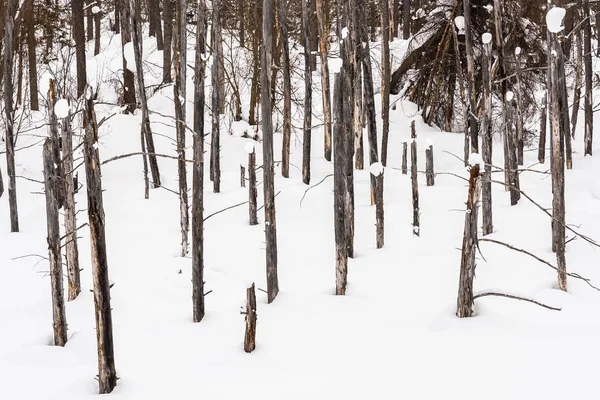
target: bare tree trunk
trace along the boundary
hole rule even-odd
[[[524,143],[523,120],[523,113],[522,109],[523,103],[521,76],[521,64],[520,53],[521,49],[517,48],[515,51],[515,64],[516,84],[515,88],[516,100],[516,141],[517,165],[523,165],[524,151]]]
[[[573,31],[575,43],[575,78],[572,109],[571,114],[571,134],[572,138],[575,138],[576,129],[577,125],[580,106],[581,92],[583,73],[583,44],[582,40],[583,33],[581,29],[577,29]],[[578,26],[581,20],[581,16],[578,14],[582,7],[582,0],[577,0],[577,4],[578,10],[574,10],[575,16],[574,26]]]
[[[1,198],[4,192],[4,186],[2,174],[1,167],[0,168],[0,198]]]
[[[86,25],[86,31],[87,41],[90,41],[94,39],[93,19],[92,8],[92,4],[95,0],[85,0]]]
[[[83,4],[84,0],[71,0],[72,14],[72,22],[73,36],[75,41],[76,57],[77,81],[77,96],[81,97],[85,90],[87,84],[86,67],[85,44],[84,17]]]
[[[163,63],[163,83],[168,83],[172,82],[171,70],[172,54],[171,48],[172,46],[173,17],[173,10],[171,0],[163,0],[163,12],[164,34]]]
[[[471,0],[463,0],[463,4],[465,24],[465,44],[467,63],[467,71],[468,75],[467,84],[468,95],[469,113],[468,125],[470,134],[471,152],[475,153],[479,153],[478,136],[478,131],[476,115],[475,75],[475,69],[473,51],[472,23],[471,14]],[[496,4],[499,0],[495,0]]]
[[[304,78],[305,83],[304,104],[304,124],[303,147],[303,162],[302,167],[303,183],[310,184],[311,135],[312,113],[312,88],[311,65],[310,42],[309,13],[309,7],[308,0],[301,0],[302,6],[302,27],[305,65]]]
[[[246,295],[247,299],[246,304],[245,317],[246,325],[244,343],[244,349],[246,353],[251,353],[255,348],[256,324],[257,322],[255,286],[254,283],[246,290]]]
[[[592,93],[593,89],[592,80],[592,66],[591,33],[590,10],[589,0],[583,0],[583,16],[584,20],[583,31],[584,55],[585,75],[585,98],[584,102],[585,116],[584,150],[585,155],[592,155],[593,125],[593,112]],[[600,17],[600,12],[596,15],[597,21]],[[598,39],[600,43],[600,34],[597,30]]]
[[[117,383],[117,379],[114,361],[114,349],[112,333],[112,319],[110,301],[110,284],[108,274],[108,269],[105,234],[105,226],[102,191],[100,162],[98,148],[98,129],[94,109],[93,100],[89,99],[85,102],[84,121],[85,128],[84,147],[88,205],[88,214],[90,230],[90,239],[92,259],[92,267],[96,324],[96,330],[98,353],[98,370],[99,394],[111,393]]]
[[[149,20],[154,27],[153,32],[153,36],[155,36],[157,43],[157,50],[162,51],[164,48],[164,44],[163,40],[161,19],[160,8],[160,0],[148,0]]]
[[[121,8],[120,4],[121,0],[115,0],[114,3],[114,16],[115,20],[114,21],[113,30],[115,34],[119,34],[120,32],[120,8]]]
[[[5,132],[6,146],[7,173],[9,181],[8,188],[9,203],[11,227],[11,232],[19,232],[19,226],[16,187],[15,154],[13,95],[13,30],[16,0],[7,0],[7,7],[5,29],[5,52],[3,70],[4,68],[4,106],[6,118]]]
[[[539,140],[538,149],[538,160],[541,164],[545,164],[545,150],[546,142],[547,120],[548,116],[547,112],[548,90],[547,89],[542,99],[541,111],[540,113],[541,115]]]
[[[484,44],[484,55],[482,68],[483,78],[483,97],[484,109],[481,126],[482,158],[485,164],[483,176],[482,191],[482,218],[483,222],[482,231],[483,236],[493,233],[493,214],[492,199],[491,172],[493,140],[492,135],[492,89],[491,68],[492,46],[491,41]]]
[[[512,101],[507,100],[506,98],[503,106],[505,109],[505,151],[508,153],[505,156],[505,167],[507,174],[510,192],[511,205],[516,205],[520,198],[520,194],[519,187],[520,189],[516,148],[516,133],[513,125],[514,111]]]
[[[401,168],[402,174],[407,175],[407,142],[403,142],[402,161]]]
[[[475,275],[476,262],[475,258],[476,254],[478,240],[477,235],[478,199],[479,201],[480,184],[479,165],[473,165],[470,170],[469,189],[467,204],[467,211],[465,217],[465,224],[462,248],[461,262],[456,316],[460,318],[471,317],[473,312],[473,282]]]
[[[123,7],[130,7],[132,35],[132,40],[134,52],[139,93],[139,97],[142,110],[142,119],[141,124],[142,132],[145,138],[149,157],[148,156],[154,187],[161,187],[160,176],[150,123],[144,80],[143,70],[142,43],[141,17],[139,0],[129,0],[129,4],[122,4]]]
[[[240,165],[240,186],[241,188],[245,188],[246,186],[246,176],[245,178],[246,172],[246,168],[242,165]]]
[[[270,303],[275,299],[279,291],[277,271],[277,247],[274,178],[273,141],[272,108],[269,94],[270,86],[270,74],[272,66],[271,55],[272,51],[273,11],[273,0],[263,0],[263,15],[262,28],[264,39],[261,55],[261,107],[263,138],[263,164],[264,178],[263,178],[265,214],[266,260],[268,303]]]
[[[364,151],[363,128],[363,101],[362,78],[362,46],[360,20],[360,14],[363,4],[363,0],[354,0],[350,3],[352,8],[351,12],[352,16],[352,64],[354,68],[353,73],[353,80],[352,84],[354,89],[353,104],[354,109],[353,116],[353,120],[354,124],[353,128],[355,136],[354,138],[355,164],[355,168],[360,170],[364,169]]]
[[[30,101],[30,109],[37,111],[39,110],[38,92],[38,81],[36,49],[35,27],[34,12],[34,7],[33,0],[27,0],[26,7],[27,5],[27,36],[29,77]]]
[[[64,223],[66,234],[66,260],[68,275],[68,300],[70,301],[75,299],[81,291],[80,282],[79,258],[76,227],[75,186],[73,174],[74,165],[73,144],[73,132],[71,126],[71,115],[69,111],[69,115],[63,120],[62,129],[62,166],[63,172],[65,201],[64,204]]]
[[[123,104],[127,107],[126,110],[129,113],[133,113],[137,107],[135,91],[135,78],[134,74],[131,70],[133,66],[127,66],[127,62],[124,55],[125,53],[125,45],[131,41],[131,34],[132,30],[131,25],[131,10],[128,4],[128,0],[116,0],[117,4],[119,4],[119,8],[121,28],[121,34],[122,54],[124,86],[123,89]]]
[[[56,173],[59,177],[63,175],[62,165],[60,151],[60,141],[59,126],[56,115],[54,111],[56,100],[54,80],[49,78],[49,87],[47,105],[48,103],[48,125],[49,135],[53,145],[52,153],[53,157],[53,161],[56,166]],[[59,208],[63,207],[64,203],[64,185],[58,185],[56,188],[56,200]]]
[[[426,178],[427,186],[434,186],[435,182],[434,164],[433,151],[433,145],[429,145],[429,147],[425,149],[426,157]]]
[[[328,60],[329,44],[328,40],[329,30],[329,2],[322,0],[316,0],[316,10],[318,22],[319,45],[321,61],[321,75],[322,97],[323,107],[324,129],[324,156],[327,161],[331,161],[332,136],[331,105],[331,99]]]
[[[414,119],[411,123],[411,136],[412,140],[411,145],[411,174],[412,192],[413,214],[413,234],[420,237],[420,220],[419,201],[417,169],[417,149],[416,134],[415,123]]]
[[[59,210],[57,198],[57,183],[60,179],[54,167],[54,159],[53,154],[54,144],[50,138],[46,138],[43,151],[46,203],[47,227],[48,235],[47,239],[49,255],[51,285],[52,289],[53,322],[54,344],[57,346],[65,346],[67,339],[67,326],[64,301],[61,250],[59,220]]]
[[[249,186],[249,225],[258,225],[257,212],[257,191],[256,168],[256,154],[253,149],[253,153],[249,153],[248,162]]]
[[[345,77],[344,83],[346,88],[347,97],[344,98],[344,111],[345,149],[346,172],[345,221],[346,225],[347,253],[348,257],[353,258],[354,254],[354,231],[355,227],[354,208],[354,170],[353,157],[355,149],[354,114],[354,96],[358,94],[353,86],[355,70],[354,47],[356,43],[352,40],[353,36],[352,32],[353,30],[352,12],[356,6],[355,0],[350,0],[347,4],[343,5],[343,11],[341,22],[344,26],[349,27],[349,33],[344,41],[346,45],[345,50],[342,55],[343,62],[349,64],[348,73]],[[339,31],[338,36],[343,38],[343,32]]]
[[[465,86],[464,77],[462,71],[462,65],[460,59],[460,52],[458,44],[458,37],[455,26],[452,30],[455,56],[455,63],[459,85],[461,104],[463,105],[464,113],[464,127],[463,158],[465,166],[468,166],[468,161],[470,153],[469,124],[469,105],[465,95]]]
[[[213,0],[212,25],[212,33],[211,38],[213,54],[213,59],[211,72],[212,100],[211,106],[212,112],[211,150],[211,178],[213,182],[213,193],[220,193],[220,177],[221,173],[220,166],[220,101],[219,78],[221,65],[219,61],[220,58],[218,42],[218,31],[217,27],[220,23],[220,0]]]
[[[384,247],[384,200],[383,194],[384,188],[384,172],[382,167],[380,171],[375,171],[380,173],[371,175],[375,175],[376,185],[375,193],[376,215],[376,245],[378,249]]]
[[[560,81],[560,69],[565,67],[561,62],[562,49],[557,38],[557,34],[552,33],[552,52],[557,55],[553,57],[552,74],[552,81],[557,83],[552,85],[552,102],[551,106],[552,130],[552,181],[553,203],[553,248],[556,252],[558,275],[558,285],[561,290],[567,291],[565,248],[565,210],[564,187],[564,160],[563,156],[564,142],[564,136],[569,136],[569,131],[564,130],[565,126],[561,120],[561,116],[565,117],[561,109],[562,85]]]
[[[389,44],[390,39],[389,26],[389,5],[388,0],[380,0],[381,10],[381,22],[382,36],[381,40],[382,48],[382,82],[381,86],[382,90],[382,118],[383,122],[382,133],[382,138],[381,161],[384,167],[387,165],[387,157],[389,130],[390,87],[391,67]]]
[[[177,0],[176,5],[176,20],[173,39],[174,67],[174,76],[175,80],[174,89],[174,97],[176,124],[177,150],[178,156],[178,173],[180,208],[180,224],[182,239],[181,257],[185,257],[188,252],[189,210],[186,159],[185,155],[186,143],[186,64],[187,56],[186,7],[186,0]]]
[[[410,38],[411,28],[410,26],[411,20],[410,6],[411,0],[403,0],[403,38],[404,40],[408,40]]]
[[[98,7],[99,11],[93,15],[94,19],[95,34],[94,55],[98,55],[100,52],[101,25],[101,22],[102,12],[100,0],[95,0],[95,6]]]
[[[287,24],[287,2],[284,0],[280,0],[280,24],[282,44],[282,56],[283,60],[282,65],[284,91],[283,128],[282,158],[281,169],[282,177],[289,178],[289,165],[291,138],[291,82],[290,63],[289,44]]]
[[[204,171],[204,122],[205,100],[205,72],[206,64],[203,58],[206,49],[205,38],[206,26],[205,22],[206,8],[205,0],[199,0],[197,11],[196,49],[195,66],[194,97],[194,136],[193,146],[194,158],[192,184],[192,244],[191,248],[192,262],[192,279],[193,321],[200,322],[205,315],[204,292],[204,263],[204,242],[203,229],[204,211],[203,207]]]
[[[559,85],[558,90],[559,102],[561,113],[561,122],[563,125],[562,130],[564,135],[562,139],[566,155],[566,165],[567,169],[572,169],[572,148],[570,131],[571,125],[570,127],[569,108],[566,81],[566,75],[564,63],[564,55],[562,51],[557,53],[558,69],[558,79],[557,84]]]

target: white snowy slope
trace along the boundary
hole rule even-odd
[[[410,139],[410,120],[416,119],[419,171],[425,170],[424,144],[434,143],[435,171],[468,176],[463,163],[452,154],[462,155],[463,134],[441,132],[423,123],[414,104],[399,100],[391,114],[389,157],[385,175],[385,248],[375,249],[375,207],[370,205],[370,170],[355,171],[355,258],[350,260],[347,296],[335,296],[335,266],[332,177],[310,190],[299,204],[308,187],[301,182],[301,134],[293,133],[290,178],[282,179],[277,166],[276,187],[277,230],[280,294],[270,306],[264,293],[257,290],[257,348],[251,355],[243,352],[244,318],[240,313],[248,281],[266,290],[263,214],[259,212],[259,226],[249,226],[246,205],[210,217],[205,223],[205,258],[206,318],[199,324],[192,323],[191,259],[179,257],[179,200],[171,191],[153,188],[145,201],[141,158],[130,157],[102,165],[107,246],[114,328],[115,362],[120,379],[111,400],[214,399],[511,399],[594,399],[600,391],[596,365],[600,355],[600,294],[581,281],[569,277],[569,293],[557,290],[555,271],[527,256],[490,243],[481,242],[475,281],[475,292],[491,290],[520,295],[563,309],[558,312],[510,299],[488,297],[476,300],[476,317],[459,321],[455,316],[456,300],[467,188],[463,179],[440,173],[434,187],[426,187],[424,175],[419,175],[421,225],[419,238],[412,235],[412,199],[409,176],[400,174],[402,144]],[[45,203],[40,183],[17,179],[21,233],[9,233],[8,195],[0,199],[0,400],[97,400],[97,355],[88,228],[80,230],[79,248],[82,271],[82,293],[66,305],[69,341],[64,348],[52,346],[52,315],[47,257]],[[524,198],[512,208],[505,188],[494,186],[494,232],[491,237],[530,251],[554,264],[549,217]],[[574,144],[573,169],[566,171],[567,222],[589,237],[600,240],[600,144],[595,144],[594,157],[583,157],[582,129],[578,129]],[[214,195],[208,177],[208,152],[205,164],[205,216],[248,199],[247,188],[239,188],[239,164],[246,165],[249,140],[222,132],[222,193]],[[101,125],[99,150],[101,159],[140,150],[140,115],[117,114]],[[119,37],[105,36],[102,41],[103,53],[88,60],[90,81],[100,88],[99,99],[109,104],[116,99],[111,81],[122,67]],[[148,99],[157,152],[175,155],[173,121],[156,113],[173,116],[172,87],[167,86]],[[40,137],[48,132],[44,128],[19,134],[16,175],[43,180]],[[578,239],[567,244],[567,268],[600,286],[599,250]],[[548,175],[523,171],[520,188],[544,207],[551,207],[551,181]],[[333,165],[323,159],[321,126],[313,132],[312,184],[333,172]],[[160,81],[162,56],[150,38],[144,44],[147,86]],[[163,186],[176,191],[178,182],[176,160],[159,159]],[[84,186],[77,195],[78,225],[87,221],[84,171],[79,168],[79,180]],[[537,151],[525,151],[525,166],[545,172],[550,164],[537,165]],[[188,72],[187,121],[192,125],[192,72]],[[502,140],[494,142],[494,164],[503,165]],[[114,105],[97,105],[98,121],[114,112]],[[275,133],[275,160],[281,159],[281,131]],[[42,126],[44,113],[34,113],[29,125]],[[262,164],[262,145],[256,144],[257,165]],[[391,44],[398,52],[407,47],[404,41]],[[188,157],[192,158],[192,137],[188,134]],[[321,101],[317,96],[312,103],[319,115]],[[5,154],[0,158],[6,186]],[[207,111],[205,128],[208,134],[211,120]]]

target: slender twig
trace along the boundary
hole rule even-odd
[[[133,153],[129,153],[113,157],[108,159],[101,162],[101,165],[107,164],[107,163],[121,159],[126,158],[133,156],[142,155],[161,157],[171,159],[179,160],[179,157],[177,156],[168,155],[155,153],[139,152],[135,152]],[[195,161],[191,160],[184,160],[187,162],[192,163]]]
[[[300,201],[300,208],[302,205],[302,203],[308,191],[324,182],[327,178],[333,176],[333,174],[328,174],[330,175],[326,175],[322,180],[306,189]]]
[[[534,300],[518,296],[503,293],[495,292],[483,292],[473,296],[473,300],[481,297],[490,296],[496,296],[508,298],[529,302],[551,310],[561,311],[561,308],[558,308],[547,305]]]

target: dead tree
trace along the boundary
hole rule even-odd
[[[246,186],[246,176],[245,178],[246,172],[246,168],[242,165],[240,165],[240,186],[241,188],[245,188]]]
[[[407,142],[403,142],[402,161],[401,168],[402,174],[406,175],[407,173]]]
[[[62,144],[62,177],[64,185],[64,224],[66,233],[65,237],[66,243],[66,261],[68,276],[68,300],[70,301],[75,299],[81,291],[80,282],[80,275],[78,245],[77,238],[75,196],[75,183],[73,174],[74,166],[73,141],[73,132],[71,126],[71,112],[63,119],[61,140]]]
[[[11,228],[11,232],[19,232],[19,226],[17,200],[16,185],[15,156],[14,120],[13,97],[13,30],[16,2],[16,0],[7,0],[5,28],[4,66],[4,104],[6,119],[5,129],[7,169],[8,181],[8,190]]]
[[[132,11],[128,4],[128,0],[117,0],[117,3],[120,3],[119,9],[121,29],[120,28],[121,35],[123,71],[123,103],[126,107],[126,112],[133,113],[136,108],[135,81],[134,70],[133,66],[128,66],[125,56],[125,45],[130,42],[132,38],[131,17],[131,13]]]
[[[330,18],[329,7],[325,8],[325,4],[329,5],[329,1],[320,0],[316,0],[316,10],[318,22],[319,50],[321,61],[321,79],[323,107],[324,129],[324,156],[327,161],[331,161],[332,136],[331,107],[330,85],[328,60],[329,44],[328,38],[329,34],[329,26]]]
[[[516,83],[515,87],[516,101],[516,145],[517,165],[523,165],[524,151],[523,110],[522,112],[523,102],[521,75],[521,59],[520,57],[521,49],[517,47],[514,54],[515,68],[515,77]]]
[[[585,72],[585,98],[584,103],[585,117],[584,150],[584,154],[592,156],[593,124],[593,105],[592,101],[593,97],[592,70],[592,60],[591,39],[592,35],[591,31],[590,10],[589,0],[583,0],[583,16],[584,20],[583,25],[584,60]],[[600,14],[596,13],[596,19],[600,18]],[[597,36],[600,43],[600,35]]]
[[[254,150],[254,146],[252,146],[252,152],[248,152],[248,163],[249,185],[249,225],[258,225],[257,212],[257,191],[256,168],[256,153]]]
[[[38,90],[38,78],[37,65],[36,42],[35,29],[36,27],[34,17],[35,17],[34,10],[34,0],[27,0],[25,3],[27,19],[27,50],[28,56],[29,78],[30,100],[30,110],[39,111]]]
[[[416,133],[415,122],[414,119],[411,123],[411,173],[412,194],[413,212],[413,234],[420,237],[419,193],[418,191],[417,162],[417,150]]]
[[[56,172],[59,177],[63,175],[60,151],[60,142],[59,125],[55,111],[56,97],[54,79],[49,79],[49,88],[47,101],[48,109],[47,113],[48,115],[48,126],[49,136],[53,145],[52,153],[53,161],[56,166]],[[64,206],[64,185],[59,184],[56,189],[56,198],[59,209]]]
[[[43,154],[44,166],[45,187],[47,226],[48,235],[47,239],[50,264],[50,274],[52,291],[53,324],[54,344],[57,346],[64,346],[67,341],[67,326],[63,290],[63,284],[59,218],[59,208],[57,198],[57,186],[60,178],[56,173],[53,154],[54,144],[51,139],[47,138],[44,144]]]
[[[538,160],[541,164],[545,164],[545,154],[547,123],[548,115],[547,110],[548,94],[548,90],[546,90],[542,97],[542,102],[540,116],[540,128],[538,148]]]
[[[219,54],[218,36],[216,34],[218,29],[217,27],[220,23],[220,0],[213,0],[212,25],[212,33],[211,37],[213,56],[211,72],[212,94],[212,101],[211,105],[212,119],[211,144],[210,176],[213,183],[213,193],[220,193],[220,177],[221,173],[220,168],[220,98],[219,82],[220,70],[222,66],[219,62],[220,55]]]
[[[506,92],[505,101],[503,104],[504,125],[504,138],[505,160],[505,171],[507,186],[510,192],[511,205],[516,205],[520,199],[518,167],[516,151],[516,145],[517,141],[513,123],[513,117],[514,113],[513,106],[513,92]]]
[[[391,72],[390,51],[389,47],[390,33],[389,3],[388,0],[381,0],[380,5],[382,37],[381,36],[382,52],[382,81],[381,85],[382,91],[382,121],[383,119],[382,132],[381,162],[385,167],[387,164],[387,157],[389,130],[390,86]]]
[[[194,156],[192,184],[192,244],[191,248],[192,264],[192,284],[193,322],[200,322],[205,314],[204,291],[204,240],[203,232],[204,210],[203,206],[204,196],[204,122],[205,100],[205,81],[206,63],[203,57],[206,50],[205,36],[206,28],[206,5],[204,0],[198,0],[196,43],[195,72],[194,89],[194,123],[193,152]]]
[[[563,85],[559,81],[560,74],[559,70],[565,66],[561,62],[562,48],[557,37],[557,33],[551,33],[552,55],[552,64],[551,68],[552,76],[552,82],[557,83],[552,85],[552,97],[551,107],[552,129],[552,158],[551,162],[553,203],[553,249],[556,253],[558,273],[558,285],[561,290],[566,291],[567,289],[565,247],[565,209],[564,186],[564,160],[563,156],[564,142],[565,135],[569,135],[569,131],[564,130],[565,126],[560,119],[564,116],[560,106],[560,96],[564,95],[561,89]]]
[[[303,162],[302,167],[303,183],[310,184],[311,135],[312,107],[312,90],[311,67],[310,36],[308,0],[301,0],[302,6],[302,27],[305,65],[304,78],[305,85],[304,102],[304,122],[303,145]]]
[[[163,50],[164,46],[162,35],[162,30],[160,12],[160,0],[149,0],[148,5],[149,17],[148,15],[150,25],[154,28],[151,36],[155,36],[157,43],[157,50]],[[196,17],[199,18],[199,16]]]
[[[130,0],[128,5],[123,3],[123,7],[129,6],[131,15],[132,41],[136,66],[136,75],[138,83],[138,93],[142,111],[141,132],[145,140],[148,153],[148,158],[154,187],[160,187],[161,183],[155,148],[150,124],[148,107],[144,81],[142,50],[142,34],[140,6],[139,1],[134,0]],[[127,2],[127,0],[122,1]]]
[[[178,161],[178,183],[180,206],[180,225],[182,238],[181,245],[181,256],[186,257],[188,250],[189,214],[188,197],[187,173],[185,152],[186,146],[186,57],[187,52],[186,9],[187,5],[185,0],[177,0],[176,5],[176,21],[173,38],[174,68],[174,96]]]
[[[434,164],[433,151],[433,145],[429,145],[426,149],[425,151],[426,155],[426,178],[427,186],[434,186],[435,182]]]
[[[344,101],[344,124],[345,140],[344,147],[346,168],[345,173],[346,177],[345,214],[347,250],[348,257],[353,258],[354,252],[354,231],[355,227],[354,208],[354,167],[353,158],[355,146],[354,119],[354,96],[358,95],[353,88],[355,68],[355,61],[353,56],[354,50],[353,45],[358,43],[352,41],[351,29],[345,36],[343,29],[338,32],[338,37],[346,36],[345,40],[345,50],[342,55],[343,63],[347,63],[349,67],[344,82],[346,89]],[[343,5],[343,13],[340,20],[343,26],[352,28],[352,10],[354,6],[354,0]]]
[[[246,290],[246,308],[244,312],[242,312],[245,316],[246,325],[244,343],[244,349],[246,353],[250,353],[255,350],[256,324],[257,320],[255,287],[254,283]]]
[[[492,144],[493,140],[492,133],[492,80],[491,75],[492,66],[491,62],[492,56],[492,51],[491,34],[484,34],[483,37],[484,46],[482,72],[483,78],[483,106],[484,110],[481,120],[481,129],[480,133],[482,148],[482,159],[485,164],[483,175],[482,190],[482,217],[483,223],[482,232],[483,236],[493,233],[493,218],[491,176],[492,152]]]
[[[477,248],[477,228],[478,206],[480,187],[480,174],[479,165],[472,165],[470,170],[469,189],[467,203],[467,211],[465,217],[465,225],[462,245],[460,275],[457,302],[457,310],[456,315],[460,318],[471,317],[473,312],[473,282],[475,275],[476,264],[475,259]]]
[[[476,115],[475,72],[475,68],[473,50],[472,21],[471,16],[471,0],[463,0],[464,17],[465,25],[465,44],[467,63],[467,70],[468,76],[467,83],[469,114],[468,125],[470,134],[471,152],[475,153],[479,153],[478,138],[478,131]],[[499,0],[495,0],[496,4]]]
[[[411,15],[410,10],[411,0],[402,0],[403,2],[403,38],[404,40],[408,40],[411,32],[410,27]]]
[[[268,296],[268,303],[272,302],[279,292],[277,270],[277,248],[274,177],[273,142],[272,109],[270,94],[270,76],[272,65],[272,60],[273,0],[263,0],[263,11],[262,30],[264,39],[261,54],[261,105],[263,140],[263,176],[265,223],[266,251],[267,288]]]
[[[574,140],[576,132],[580,107],[581,94],[583,75],[583,33],[582,29],[575,29],[570,33],[574,35],[575,47],[575,58],[573,63],[575,64],[575,79],[573,91],[573,101],[571,111],[571,130],[570,134]],[[577,26],[584,23],[581,20],[580,10],[582,9],[582,0],[577,0],[577,10],[573,10],[574,16],[574,25]]]
[[[98,129],[92,96],[85,102],[84,119],[85,132],[84,143],[84,155],[86,175],[91,252],[95,310],[99,373],[98,378],[100,394],[112,392],[117,382],[117,378],[114,361],[114,350],[112,332],[112,319],[110,301],[110,284],[108,274],[108,267],[106,247],[104,211],[103,206],[100,162],[98,148]]]
[[[377,163],[371,165],[370,169],[371,175],[375,176],[376,184],[375,194],[376,216],[376,245],[378,249],[384,247],[384,212],[383,195],[384,187],[383,183],[384,171],[382,164],[377,162]]]
[[[172,82],[171,69],[171,61],[172,54],[171,50],[172,44],[173,20],[173,8],[171,0],[162,0],[163,8],[164,36],[163,45],[164,43],[163,56],[163,83],[168,83]],[[128,0],[121,0],[126,1]]]
[[[289,165],[291,138],[291,94],[292,90],[291,83],[290,60],[289,47],[289,41],[287,25],[287,1],[280,0],[279,4],[280,14],[280,23],[282,46],[282,62],[283,84],[283,133],[282,154],[281,173],[283,177],[289,178]]]
[[[95,5],[92,9],[92,13],[94,18],[94,25],[95,31],[94,35],[95,39],[94,46],[94,55],[98,55],[100,52],[101,25],[102,12],[100,0],[95,0]],[[97,7],[97,9],[94,8]]]
[[[351,0],[350,4],[351,10],[351,34],[352,52],[351,52],[353,71],[352,83],[353,91],[353,119],[355,168],[360,170],[364,169],[364,151],[363,128],[363,101],[362,78],[362,64],[361,59],[363,56],[362,37],[360,25],[360,16],[363,0]],[[389,103],[388,105],[388,121],[389,119]]]
[[[75,42],[77,81],[77,96],[81,97],[85,90],[87,84],[86,67],[85,43],[84,20],[84,0],[71,0],[73,38]],[[9,0],[9,2],[15,0]]]

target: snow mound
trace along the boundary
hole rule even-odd
[[[135,73],[136,67],[135,56],[133,46],[133,42],[129,41],[131,42],[126,43],[123,49],[123,55],[126,61],[126,68],[133,73]]]
[[[57,117],[57,118],[62,119],[67,117],[69,113],[69,105],[66,99],[61,99],[56,102],[56,103],[54,107],[54,111]]]
[[[564,29],[564,26],[562,26],[563,20],[566,14],[566,10],[561,7],[553,7],[546,15],[546,21],[548,29],[551,33],[558,33]]]
[[[247,142],[244,147],[244,150],[249,154],[251,154],[255,152],[255,143],[253,142]]]
[[[492,39],[492,34],[487,32],[482,35],[482,40],[484,44],[488,44],[491,43]]]
[[[379,162],[374,162],[376,163],[371,164],[369,169],[371,174],[375,176],[378,176],[382,174],[384,169],[383,165]]]
[[[337,57],[333,58],[328,61],[329,65],[330,72],[333,73],[339,73],[341,68],[343,64],[343,60],[341,59],[342,58]]]

